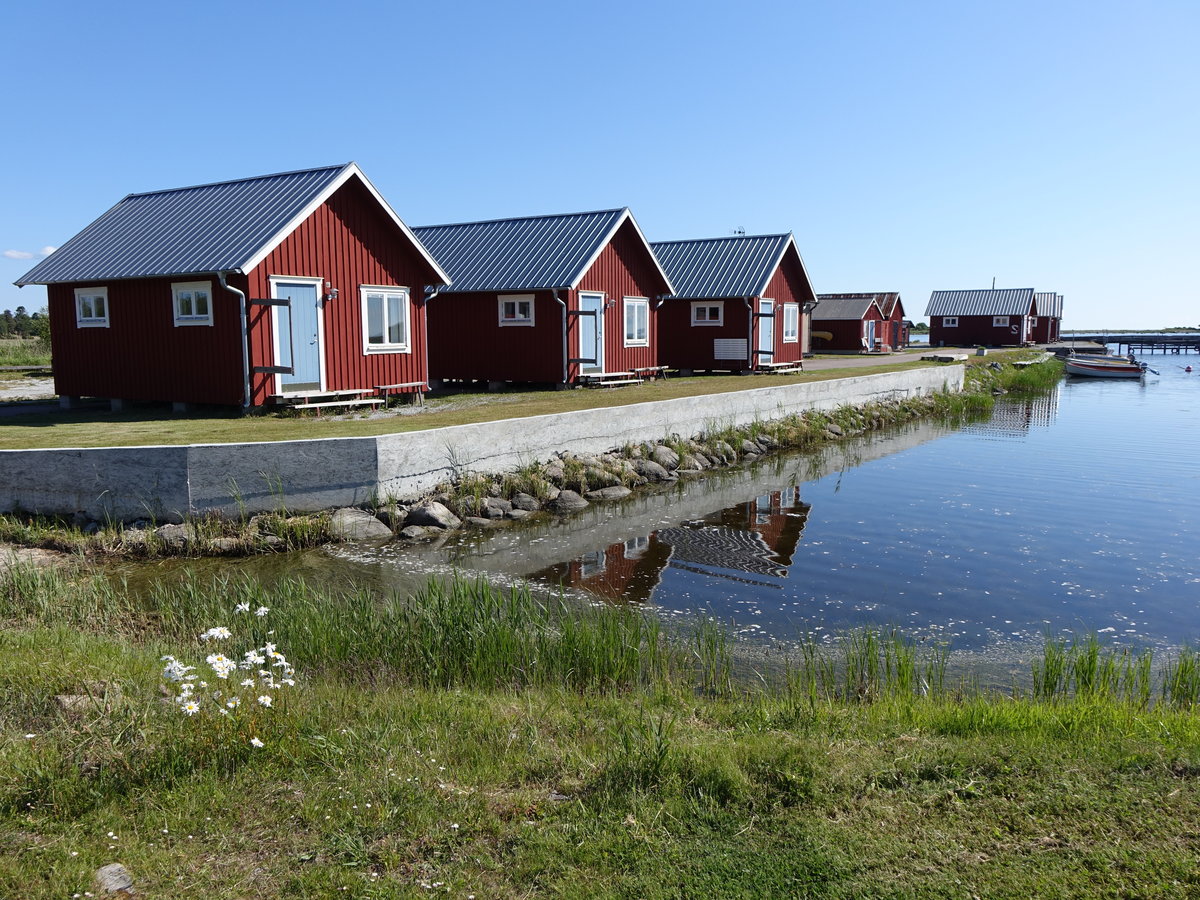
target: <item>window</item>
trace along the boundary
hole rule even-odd
[[[195,325],[212,325],[211,298],[211,282],[198,282],[194,283],[172,283],[175,326]]]
[[[499,326],[534,326],[534,294],[521,294],[519,295],[500,295],[499,300]]]
[[[1029,318],[1029,323],[1030,327],[1036,327],[1039,319],[1035,316]]]
[[[783,335],[782,339],[784,343],[797,343],[799,340],[799,305],[795,303],[785,303],[783,306]]]
[[[648,346],[648,319],[649,301],[645,298],[625,297],[624,302],[624,323],[625,335],[624,346]]]
[[[947,316],[942,318],[942,327],[958,327],[958,316]]]
[[[1009,327],[1009,316],[993,316],[993,327]]]
[[[364,333],[364,353],[409,352],[409,293],[408,288],[364,285],[360,288]]]
[[[718,326],[723,325],[723,302],[700,301],[691,303],[693,326]]]
[[[75,294],[77,321],[77,327],[109,327],[107,296],[107,287],[90,287],[88,288],[75,288]]]

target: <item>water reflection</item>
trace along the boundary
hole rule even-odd
[[[533,577],[581,589],[610,600],[643,603],[650,602],[668,567],[759,588],[780,590],[781,584],[770,579],[786,579],[811,507],[800,499],[800,487],[792,485],[694,520],[615,543],[537,572]]]
[[[1061,384],[1045,395],[1031,398],[1008,398],[996,404],[992,416],[984,421],[973,423],[963,427],[965,432],[993,439],[1018,438],[1026,436],[1033,427],[1051,427],[1057,416]]]

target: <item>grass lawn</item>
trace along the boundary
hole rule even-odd
[[[749,897],[899,898],[1194,897],[1200,890],[1200,720],[1191,707],[1076,692],[1035,700],[938,689],[925,694],[884,682],[832,694],[711,679],[713,658],[683,635],[656,635],[615,610],[569,612],[548,619],[535,605],[481,588],[396,602],[360,596],[318,596],[297,583],[268,590],[235,582],[163,586],[146,602],[90,580],[26,572],[5,576],[0,599],[0,819],[0,896],[37,900],[82,894],[98,867],[117,861],[129,868],[139,895],[161,898],[470,897],[672,898]],[[180,688],[162,678],[164,652],[207,670],[205,654],[223,650],[234,658],[270,639],[296,668],[296,686],[267,689],[260,677],[232,716],[219,716],[213,703],[192,717],[171,699]],[[69,712],[54,697],[91,686],[94,699]],[[199,642],[197,633],[219,623],[234,630],[228,642]],[[263,617],[234,610],[238,601],[271,607]],[[259,690],[275,696],[270,708],[254,702]]]
[[[94,410],[9,416],[0,419],[0,449],[166,445],[202,443],[261,442],[375,435],[478,422],[626,405],[630,404],[928,367],[936,364],[912,359],[859,368],[820,370],[799,375],[733,376],[710,376],[668,379],[620,389],[545,390],[504,393],[441,394],[429,397],[422,412],[371,417],[365,414],[346,417],[286,415],[244,416],[235,411],[174,414],[158,405],[116,413]]]

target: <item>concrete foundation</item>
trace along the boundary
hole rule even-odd
[[[459,473],[509,471],[562,450],[595,453],[671,435],[694,436],[710,430],[778,418],[812,409],[823,410],[963,389],[964,366],[951,365],[686,398],[369,437],[264,443],[121,448],[0,451],[0,512],[24,511],[57,515],[81,514],[95,520],[179,522],[189,515],[210,511],[233,515],[285,508],[299,512],[365,504],[373,499],[418,497]]]

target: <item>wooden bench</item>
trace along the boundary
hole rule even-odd
[[[640,367],[631,370],[637,377],[655,379],[660,378],[667,379],[668,366],[664,365]]]
[[[364,406],[377,407],[385,402],[379,398],[365,398],[361,399],[349,399],[292,404],[288,408],[295,409],[313,409],[320,413],[321,409],[332,408],[352,408]]]
[[[381,394],[384,405],[386,406],[391,391],[401,391],[408,388],[418,388],[413,394],[413,401],[415,405],[423,405],[423,392],[428,389],[426,382],[422,381],[402,383],[375,386],[375,391]]]
[[[760,362],[755,370],[762,374],[787,374],[803,371],[803,364],[802,360],[791,362]]]
[[[342,389],[340,390],[303,390],[279,393],[271,395],[271,399],[279,403],[281,407],[291,409],[309,409],[316,410],[319,416],[321,409],[342,408],[348,409],[364,406],[376,407],[384,401],[377,398],[368,398],[363,395],[374,393],[372,389]]]

